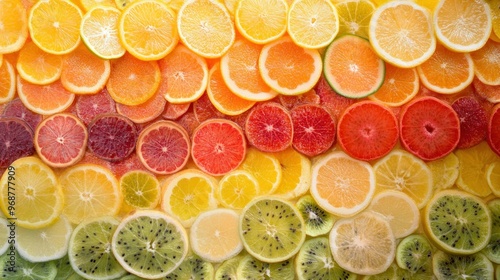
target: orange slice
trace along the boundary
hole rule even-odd
[[[94,8],[98,6],[105,7],[112,7],[116,8],[116,5],[114,0],[79,0],[79,3],[82,8],[85,12],[87,12]]]
[[[421,81],[427,88],[433,91],[444,94],[451,94],[456,93],[464,89],[472,83],[474,76],[474,67],[473,62],[469,54],[463,53],[458,53],[450,50],[438,43],[435,52],[428,60],[417,67],[417,70]]]
[[[62,71],[60,79],[63,86],[69,91],[79,94],[93,94],[103,89],[110,75],[110,63],[108,60],[104,60],[96,56],[88,50],[86,46],[81,46],[63,58]]]
[[[0,104],[6,103],[14,98],[16,91],[16,76],[14,68],[8,61],[4,61],[0,67]]]
[[[258,66],[258,60],[263,46],[256,44],[244,39],[240,39],[235,42],[224,56],[220,59],[220,66],[223,79],[227,86],[233,93],[241,98],[253,101],[261,101],[270,100],[279,94],[273,90],[265,83],[260,74]]]
[[[143,103],[152,97],[158,88],[161,77],[160,70],[157,61],[142,61],[127,53],[122,57],[116,60],[111,63],[111,73],[107,83],[108,92],[115,101],[126,105],[138,105]]]
[[[476,51],[470,53],[471,56],[474,63],[474,71],[478,79],[485,84],[495,86],[500,84],[500,75],[497,73],[500,73],[500,43],[492,40],[489,40],[482,48]]]
[[[34,43],[38,45],[43,50],[49,53],[56,54],[65,54],[70,52],[76,48],[80,42],[80,25],[82,17],[82,13],[78,6],[67,0],[40,0],[32,7],[30,11],[28,24],[31,37]]]
[[[88,11],[83,17],[80,29],[81,36],[83,41],[94,54],[104,59],[112,59],[120,57],[124,55],[125,49],[122,45],[118,36],[118,21],[121,14],[119,10],[113,7],[103,6],[97,6]]]
[[[318,51],[313,49],[308,49],[297,46],[289,37],[284,37],[264,46],[259,57],[259,69],[262,77],[265,83],[274,90],[282,94],[289,95],[296,95],[304,93],[312,89],[318,81],[322,72],[322,62],[321,57]]]
[[[18,76],[17,79],[17,90],[19,97],[24,105],[33,112],[43,115],[50,115],[62,112],[71,106],[75,97],[75,95],[65,89],[59,81],[46,85],[38,85],[29,83]]]
[[[208,81],[208,68],[206,60],[202,57],[193,52],[179,43],[170,54],[158,61],[161,73],[161,80],[158,91],[162,93],[165,99],[171,103],[178,104],[186,103],[195,101],[203,94],[206,89]]]
[[[442,44],[451,49],[460,52],[470,52],[480,49],[487,41],[490,35],[492,28],[492,17],[490,8],[486,1],[450,0],[441,0],[435,8],[433,21],[436,37]]]
[[[288,5],[285,0],[240,0],[236,8],[235,15],[235,21],[238,31],[246,38],[254,43],[265,44],[275,40],[285,34],[287,27],[287,21]]]
[[[185,46],[186,46],[194,52],[206,58],[215,58],[220,57],[228,50],[235,40],[235,33],[234,26],[229,13],[223,4],[214,0],[187,0],[181,7],[178,12],[177,19],[177,26],[180,38]]]
[[[20,50],[24,44],[28,36],[28,31],[27,12],[21,1],[17,0],[7,0],[3,1],[0,1],[0,29],[2,34],[0,37],[0,53],[11,53]]]
[[[369,36],[371,44],[380,57],[386,61],[399,67],[406,68],[414,67],[426,61],[434,52],[436,45],[436,41],[432,28],[430,11],[410,1],[393,1],[385,4],[376,9],[371,18],[369,28]]]
[[[22,78],[31,83],[42,85],[48,84],[54,82],[60,78],[62,71],[62,56],[48,53],[39,48],[36,44],[31,41],[26,43],[19,53],[16,66],[18,73]]]
[[[416,68],[401,68],[387,63],[386,66],[385,78],[381,87],[373,94],[369,96],[370,99],[381,102],[387,106],[396,107],[400,106],[410,101],[419,91],[420,86],[419,77]]]
[[[119,23],[119,37],[126,50],[136,57],[142,60],[157,60],[166,56],[176,45],[178,41],[178,35],[175,23],[175,14],[164,2],[152,0],[136,1],[127,6],[120,16]]]

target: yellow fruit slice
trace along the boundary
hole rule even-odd
[[[115,216],[118,212],[121,206],[122,198],[118,181],[109,169],[99,165],[89,164],[79,164],[65,170],[60,176],[60,182],[63,187],[65,202],[63,213],[72,223],[77,224],[85,220],[105,216]]]
[[[292,148],[285,149],[287,150],[271,154],[279,161],[281,168],[281,181],[273,193],[273,195],[279,196],[287,199],[291,199],[299,197],[307,192],[311,183],[311,163],[309,159]]]
[[[339,30],[338,35],[351,34],[359,36],[368,39],[368,30],[371,17],[375,9],[374,5],[371,1],[367,0],[345,0],[335,4],[338,13],[339,19]]]
[[[500,37],[499,39],[500,33],[500,0],[491,0],[487,1],[490,6],[490,8],[492,16],[492,32],[490,35],[490,39],[494,39],[495,41],[500,42]]]
[[[0,218],[0,252],[2,255],[7,251],[10,246],[10,245],[8,242],[9,239],[8,238],[10,234],[10,228],[8,227],[8,223],[6,219],[3,217],[2,218]],[[3,212],[0,211],[1,214],[3,215]]]
[[[219,200],[224,207],[235,209],[242,209],[255,197],[260,194],[259,183],[256,179],[250,172],[243,170],[235,170],[226,174],[219,182],[217,192]]]
[[[0,37],[0,54],[5,53],[12,53],[20,50],[26,41],[28,34],[28,28],[27,13],[26,9],[23,5],[22,1],[16,0],[4,0],[0,2],[0,29],[2,34]]]
[[[480,49],[487,41],[490,35],[492,28],[492,17],[489,5],[484,1],[454,0],[440,0],[434,11],[433,20],[433,24],[437,39],[444,45],[450,49],[460,52],[470,52]]]
[[[16,68],[20,77],[29,82],[34,84],[43,85],[50,84],[60,78],[62,71],[62,56],[47,53],[41,49],[33,42],[27,42],[20,52],[17,61]]]
[[[105,7],[111,7],[116,8],[116,4],[114,0],[79,0],[80,3],[79,3],[82,8],[84,12],[87,12],[94,8],[98,6]]]
[[[0,69],[0,103],[6,103],[14,98],[16,94],[16,75],[14,67],[7,61],[6,61],[1,64]]]
[[[279,160],[272,154],[263,152],[253,147],[247,148],[246,156],[244,160],[241,164],[239,168],[243,170],[250,172],[255,178],[258,182],[260,194],[270,194],[274,193],[281,183],[282,177],[282,168]]]
[[[124,207],[135,209],[154,209],[159,203],[161,195],[160,184],[157,178],[152,174],[148,172],[139,170],[132,170],[122,175],[119,182],[123,199]]]
[[[371,44],[375,50],[385,61],[402,68],[409,68],[417,66],[425,61],[433,54],[436,47],[436,41],[431,22],[431,16],[428,10],[411,1],[391,1],[377,8],[371,18],[369,28],[369,36]]]
[[[500,197],[500,161],[496,161],[496,162],[491,163],[486,171],[486,177],[488,184],[492,191],[495,196]]]
[[[496,42],[490,39],[482,48],[476,51],[469,53],[474,63],[474,71],[478,79],[485,84],[495,86],[500,85],[500,76],[497,74],[500,73],[500,42]]]
[[[64,203],[64,199],[61,187],[53,170],[39,159],[35,157],[25,157],[16,159],[4,173],[0,181],[0,207],[7,218],[16,218],[15,222],[18,226],[30,229],[39,229],[50,225],[55,222],[62,212]],[[14,205],[9,201],[15,201]]]
[[[369,99],[378,101],[388,106],[397,107],[409,102],[412,98],[416,96],[420,88],[420,81],[417,70],[414,68],[402,68],[386,63],[385,66],[385,76],[384,81],[380,88],[373,94],[368,96]]]
[[[244,37],[253,42],[259,44],[265,44],[275,40],[285,34],[287,27],[287,19],[288,5],[285,0],[240,0],[236,8],[235,15],[235,21],[237,29]]]
[[[31,38],[35,44],[48,53],[57,54],[65,54],[70,52],[78,46],[80,42],[80,26],[83,15],[79,7],[68,0],[40,0],[31,8],[29,16],[29,29]]]
[[[223,56],[234,42],[235,38],[235,30],[230,15],[224,5],[214,0],[189,0],[184,2],[177,14],[177,26],[180,38],[184,45],[199,55],[206,58],[217,58]]]
[[[435,190],[447,189],[453,187],[459,175],[459,160],[457,156],[452,152],[443,158],[427,162],[427,164],[431,171]]]

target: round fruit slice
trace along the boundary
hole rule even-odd
[[[282,179],[282,168],[280,163],[278,159],[272,154],[263,152],[253,147],[248,147],[245,158],[239,168],[240,169],[247,171],[256,179],[259,187],[259,194],[271,194],[275,192],[280,184]]]
[[[237,269],[237,279],[294,279],[295,274],[293,266],[293,262],[291,259],[282,261],[275,263],[270,263],[261,261],[255,258],[250,255],[246,255],[241,259]]]
[[[449,254],[447,254],[439,250],[432,258],[433,268],[434,275],[439,279],[450,280],[462,278],[477,279],[487,279],[494,280],[493,269],[493,265],[482,253],[478,253],[464,256]]]
[[[108,92],[106,88],[105,88],[98,93],[90,95],[79,95],[76,100],[75,105],[76,114],[85,125],[87,126],[97,115],[116,112],[116,106],[115,102],[111,97]]]
[[[25,280],[34,279],[38,280],[47,279],[54,279],[57,274],[57,269],[54,261],[42,262],[31,262],[26,260],[19,255],[16,251],[12,251],[14,255],[3,254],[0,258],[0,270],[2,279],[11,280]],[[12,267],[10,264],[10,260],[13,256],[16,262]]]
[[[7,61],[3,62],[5,63],[0,63],[0,103],[5,103],[12,100],[15,96],[16,92],[16,80],[15,82],[16,75],[14,67]]]
[[[186,231],[179,222],[162,212],[153,210],[140,210],[124,218],[117,227],[113,234],[111,246],[112,251],[115,257],[125,270],[138,276],[143,278],[152,279],[164,277],[176,269],[182,263],[188,252],[188,237]]]
[[[77,274],[73,269],[69,260],[69,256],[66,254],[65,256],[61,258],[56,261],[55,262],[57,270],[57,274],[55,278],[56,279],[58,280],[63,279],[73,279],[69,277],[74,277],[73,275]]]
[[[500,158],[498,161],[491,163],[486,171],[486,178],[489,186],[495,196],[500,197]]]
[[[500,105],[496,105],[492,110],[488,124],[488,133],[487,137],[488,143],[491,148],[496,154],[500,156],[500,131],[496,128],[500,127]]]
[[[486,246],[481,252],[491,261],[495,263],[500,263],[500,198],[496,198],[486,203],[491,213],[492,221],[492,234],[489,242]]]
[[[305,241],[295,259],[295,270],[299,279],[339,279],[352,280],[357,279],[357,275],[342,268],[336,263],[332,256],[328,238],[326,237],[318,237]]]
[[[327,212],[323,209],[314,201],[313,197],[309,195],[302,196],[297,202],[296,206],[303,218],[305,222],[306,230],[306,235],[314,237],[325,234],[329,232],[333,226],[335,220],[334,216]]]
[[[261,197],[253,200],[244,208],[240,215],[240,220],[239,224],[240,234],[244,246],[248,253],[257,259],[263,262],[275,263],[287,260],[297,253],[305,240],[306,235],[305,224],[300,213],[296,207],[289,202],[279,198],[273,197]]]
[[[232,258],[242,251],[243,245],[239,235],[238,227],[239,217],[238,213],[233,210],[227,209],[219,208],[204,212],[197,217],[190,229],[190,242],[191,248],[196,255],[209,262],[216,263]]]
[[[237,269],[239,264],[243,257],[240,255],[237,256],[229,259],[221,263],[218,267],[215,272],[215,280],[222,280],[237,279]]]
[[[137,141],[136,152],[139,158],[146,168],[152,172],[158,174],[172,174],[182,169],[186,164],[189,158],[191,145],[187,132],[179,125],[171,121],[158,121],[148,126],[142,130]]]
[[[233,209],[242,209],[255,197],[261,194],[259,187],[259,183],[255,177],[250,172],[243,170],[235,170],[226,174],[219,182],[217,193],[220,203],[226,207]]]
[[[240,127],[234,122],[222,119],[213,119],[204,122],[197,127],[193,133],[192,138],[191,154],[194,162],[202,171],[215,176],[223,175],[235,169],[241,164],[245,157],[246,151],[246,144],[245,137]]]
[[[405,106],[400,114],[400,139],[405,149],[422,159],[428,161],[439,159],[451,153],[456,147],[460,139],[460,121],[457,114],[449,104],[434,97],[421,97],[412,101]]]
[[[88,141],[87,145],[90,152],[91,152],[100,158],[110,161],[119,161],[124,159],[132,153],[136,145],[137,131],[133,122],[121,115],[112,113],[110,114],[99,115],[93,119],[91,123],[88,126]]]
[[[304,156],[291,147],[283,151],[271,154],[278,159],[281,169],[281,179],[279,184],[273,194],[290,200],[297,198],[305,194],[309,189],[311,181],[311,162],[308,157]]]
[[[460,120],[460,140],[456,147],[461,149],[468,148],[478,144],[485,139],[487,135],[488,117],[488,113],[486,110],[474,96],[464,96],[455,100],[451,105],[456,112]]]
[[[477,197],[462,191],[450,190],[444,190],[434,195],[427,205],[425,209],[423,220],[424,225],[429,237],[442,249],[453,254],[472,254],[477,252],[484,248],[489,242],[491,234],[491,214],[485,203]]]
[[[499,61],[498,57],[500,54],[500,43],[489,40],[483,47],[476,51],[470,53],[474,64],[474,68],[476,76],[480,81],[488,85],[492,86],[496,86],[500,85],[500,79],[497,74],[500,70]]]
[[[427,273],[432,271],[432,248],[430,243],[428,239],[423,235],[415,234],[416,235],[411,235],[401,240],[397,247],[396,252],[396,261],[399,267],[406,270],[410,271],[412,273],[419,273],[417,272]]]
[[[7,117],[16,117],[23,120],[28,123],[28,124],[34,132],[38,125],[42,120],[43,116],[39,114],[33,112],[26,107],[19,98],[15,98],[6,104],[3,110],[2,116]]]
[[[62,112],[69,108],[75,99],[75,94],[68,91],[64,88],[59,80],[53,83],[46,85],[38,85],[32,84],[24,80],[19,75],[17,78],[17,92],[21,100],[26,107],[33,112],[43,115],[50,115]]]
[[[225,115],[218,110],[212,103],[210,99],[207,94],[203,94],[201,97],[194,102],[192,107],[197,121],[200,123],[210,119],[217,118],[225,118]]]
[[[76,273],[82,277],[96,279],[111,279],[122,276],[126,273],[111,251],[111,245],[112,237],[119,223],[118,219],[108,216],[102,216],[102,217],[86,220],[78,224],[71,236],[69,243],[68,255],[71,266]]]
[[[427,162],[427,165],[431,171],[433,180],[434,189],[437,190],[447,189],[453,187],[459,175],[459,159],[453,152],[440,159]]]
[[[161,195],[159,180],[151,173],[139,170],[131,170],[120,177],[120,186],[123,197],[123,202],[125,205],[134,209],[154,209],[158,205]]]
[[[53,115],[43,120],[37,127],[34,138],[34,142],[36,150],[41,159],[47,164],[53,167],[67,167],[73,165],[77,162],[82,159],[86,149],[88,136],[86,126],[75,116],[71,114],[62,113]]]
[[[483,83],[479,78],[475,77],[473,80],[472,84],[475,91],[474,92],[481,97],[492,103],[500,103],[500,85],[494,86]]]
[[[43,85],[54,82],[61,77],[62,69],[62,62],[63,56],[59,55],[49,54],[38,47],[34,42],[30,41],[25,44],[19,52],[19,55],[17,60],[16,69],[21,77],[22,78],[27,81],[34,84]]]
[[[0,5],[0,9],[2,12],[0,15],[0,23],[3,27],[2,39],[0,39],[0,53],[11,53],[19,51],[24,45],[28,36],[27,10],[21,1],[10,0],[8,1],[3,1]]]
[[[185,258],[183,262],[173,271],[167,275],[164,279],[168,280],[187,279],[213,279],[215,271],[213,264],[200,258],[201,257],[191,254]]]
[[[314,88],[309,91],[305,93],[298,95],[286,96],[288,95],[279,95],[278,98],[280,103],[286,108],[290,110],[300,105],[308,104],[311,105],[319,105],[320,103],[320,98],[315,89]]]
[[[320,99],[320,104],[328,109],[332,114],[337,121],[344,111],[351,105],[357,102],[357,99],[348,98],[341,95],[335,92],[331,87],[324,76],[323,74],[320,79],[314,88]]]
[[[385,64],[385,78],[383,83],[379,89],[373,94],[368,96],[372,100],[378,101],[388,106],[397,107],[406,103],[416,96],[420,88],[420,80],[416,68],[402,68],[394,66],[390,64]]]
[[[161,116],[165,119],[170,120],[176,120],[183,116],[191,107],[191,103],[177,104],[175,104],[167,102],[165,105],[164,111]]]
[[[351,34],[359,36],[364,38],[368,38],[368,30],[371,17],[375,9],[375,5],[369,0],[351,0],[347,1],[334,1],[335,7],[338,13],[339,19],[339,30],[338,35]]]
[[[342,115],[338,123],[338,128],[337,132],[339,144],[346,153],[355,158],[361,160],[368,161],[380,158],[386,155],[391,151],[398,141],[399,136],[397,119],[392,111],[376,102],[372,101],[362,101],[354,104],[347,108]]]
[[[344,35],[331,43],[326,50],[324,57],[324,67],[323,71],[326,78],[331,87],[339,94],[349,98],[360,98],[365,97],[374,93],[380,88],[384,81],[385,73],[385,63],[374,51],[368,40],[354,35]]]
[[[132,121],[137,124],[143,124],[154,120],[160,116],[163,112],[167,101],[165,99],[163,95],[158,91],[152,96],[152,97],[145,102],[141,104],[132,106],[126,105],[119,103],[116,104],[116,111],[120,114],[126,117]]]
[[[14,117],[0,117],[0,165],[0,169],[7,168],[11,163],[20,158],[32,155],[35,151],[33,140],[33,132],[29,125],[24,120]]]
[[[335,223],[329,236],[330,246],[332,251],[333,259],[337,262],[339,266],[353,273],[368,275],[372,275],[383,272],[388,269],[394,259],[396,247],[396,242],[391,230],[389,223],[381,216],[372,212],[364,212],[354,217],[340,219]]]

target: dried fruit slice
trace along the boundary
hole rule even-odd
[[[262,193],[259,187],[259,183],[255,177],[250,172],[243,170],[235,170],[228,173],[221,178],[219,182],[217,191],[218,199],[223,206],[233,209],[242,209],[255,197]]]
[[[375,9],[375,5],[369,0],[349,0],[347,1],[339,1],[335,3],[335,7],[337,10],[339,18],[339,30],[338,35],[351,34],[359,36],[368,39],[368,33],[369,23],[372,15]]]
[[[488,133],[487,137],[488,143],[492,150],[500,156],[500,131],[496,128],[500,127],[500,105],[496,105],[492,110],[488,124]]]
[[[82,121],[87,126],[97,115],[111,113],[116,113],[116,108],[115,103],[109,94],[106,88],[95,94],[89,95],[79,95],[76,100],[75,105],[76,114]]]
[[[0,170],[6,168],[13,162],[18,159],[34,154],[35,150],[33,140],[33,131],[25,121],[21,119],[13,117],[1,117],[0,120]]]
[[[122,175],[119,182],[124,204],[122,207],[137,209],[154,209],[159,203],[161,195],[160,190],[160,184],[157,178],[152,174],[148,172],[140,170],[131,170]]]
[[[163,95],[158,91],[152,96],[152,97],[142,104],[130,106],[119,103],[116,104],[116,111],[120,114],[126,117],[132,121],[137,124],[143,124],[154,120],[160,116],[163,112],[167,101],[165,99]]]
[[[460,139],[457,145],[457,148],[468,148],[476,145],[487,138],[488,114],[486,110],[474,96],[464,96],[455,100],[451,105],[456,112],[460,120]]]
[[[293,266],[293,262],[291,259],[285,260],[280,262],[272,263],[261,261],[255,258],[250,255],[247,255],[242,257],[238,266],[237,271],[237,279],[259,279],[266,278],[275,279],[294,279],[295,274]]]
[[[433,271],[438,279],[449,280],[457,279],[461,277],[481,279],[493,279],[493,265],[482,253],[478,253],[464,256],[449,254],[439,251],[433,256]]]
[[[247,171],[257,180],[259,188],[259,194],[270,194],[274,193],[280,184],[282,179],[282,168],[280,163],[278,159],[272,154],[263,152],[253,147],[248,147],[245,158],[239,168],[240,169]]]
[[[50,84],[60,78],[62,71],[62,60],[63,56],[48,53],[39,48],[34,42],[30,41],[25,44],[19,53],[16,66],[18,73],[23,79],[31,83],[41,85]]]
[[[0,40],[0,53],[11,53],[19,51],[25,43],[28,36],[28,24],[27,9],[23,5],[22,1],[10,0],[0,2],[0,24],[2,27],[2,37]]]
[[[472,59],[474,63],[474,69],[476,77],[482,82],[488,85],[495,86],[500,85],[500,79],[497,74],[500,70],[499,60],[500,52],[500,43],[489,40],[483,47],[475,51],[470,53]]]
[[[281,179],[273,194],[290,200],[297,198],[303,195],[308,191],[311,181],[311,162],[309,158],[301,154],[291,147],[290,147],[282,151],[271,154],[279,161],[281,169]]]
[[[23,80],[19,75],[17,78],[17,92],[19,97],[25,106],[30,110],[38,114],[45,115],[50,115],[62,112],[69,108],[75,99],[75,95],[64,88],[59,80],[53,83],[46,85],[36,85]]]
[[[32,129],[34,131],[38,125],[42,120],[42,115],[34,113],[25,106],[19,98],[15,98],[6,104],[3,110],[2,117],[16,117],[21,119],[25,121]]]
[[[385,76],[384,81],[380,88],[373,94],[368,96],[371,100],[378,101],[388,106],[397,107],[402,105],[408,102],[416,96],[419,91],[420,85],[420,80],[416,68],[402,68],[394,66],[390,64],[385,64]]]

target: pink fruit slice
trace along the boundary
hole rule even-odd
[[[273,102],[265,102],[267,103],[262,103],[252,108],[247,118],[245,126],[245,134],[250,144],[260,150],[266,152],[277,152],[282,151],[289,147],[292,143],[293,135],[293,125],[291,117],[288,111],[280,104]]]
[[[186,130],[189,135],[193,135],[192,134],[194,131],[200,124],[193,111],[189,111],[184,114],[178,119],[175,122],[179,124]]]
[[[293,108],[290,113],[293,124],[293,137],[292,144],[295,149],[299,152],[310,157],[316,156],[328,150],[333,144],[335,140],[336,132],[335,121],[332,115],[323,107],[319,105],[305,104]]]
[[[291,109],[297,106],[304,104],[320,104],[320,98],[319,96],[314,89],[311,90],[305,93],[298,95],[289,96],[285,95],[279,95],[278,99],[281,104],[286,108],[290,110]]]
[[[373,101],[362,101],[352,105],[346,109],[339,120],[338,125],[337,137],[340,145],[345,152],[354,158],[366,161],[374,160],[382,157],[389,153],[397,143],[399,134],[397,120],[393,112],[386,107]]]
[[[485,84],[482,82],[476,77],[475,77],[472,84],[476,93],[483,98],[489,101],[489,102],[496,103],[500,102],[500,85],[489,85]]]
[[[246,143],[244,135],[240,127],[235,123],[231,121],[223,119],[211,119],[200,124],[198,128],[193,132],[191,153],[194,163],[203,171],[214,176],[218,176],[223,175],[237,168],[245,158],[246,152]]]
[[[112,172],[118,179],[126,173],[133,170],[137,170],[148,171],[148,170],[143,164],[136,153],[132,153],[132,154],[123,160],[115,162],[107,162],[109,166],[109,168]]]
[[[438,159],[443,157],[452,152],[456,147],[460,139],[460,122],[457,114],[449,104],[434,97],[427,96],[415,99],[409,102],[402,111],[400,117],[400,136],[401,142],[404,148],[418,157],[427,161]]]
[[[486,138],[488,123],[488,115],[486,111],[476,98],[469,96],[465,96],[457,99],[451,105],[457,114],[460,121],[460,139],[457,145],[457,148],[468,148],[477,145]]]
[[[164,110],[162,114],[162,118],[169,120],[175,120],[182,116],[184,114],[189,110],[191,103],[177,104],[166,102]]]
[[[193,103],[193,110],[196,117],[199,122],[201,123],[209,119],[216,118],[224,118],[225,115],[219,111],[217,109],[211,102],[207,94],[203,94],[200,98]]]
[[[157,91],[152,97],[145,102],[139,105],[127,105],[119,103],[116,103],[116,111],[120,114],[128,118],[137,124],[143,124],[153,120],[158,117],[163,113],[166,102],[164,95]]]
[[[171,174],[180,170],[186,165],[190,155],[190,142],[189,135],[182,126],[171,121],[164,120],[155,122],[144,129],[139,136],[136,148],[136,153],[144,166],[153,173],[160,174]]]
[[[32,155],[35,151],[33,141],[33,132],[29,125],[22,119],[14,117],[0,117],[0,169],[6,168],[14,161],[19,158]]]
[[[35,134],[34,142],[37,153],[44,162],[50,166],[60,168],[72,165],[81,160],[85,152],[88,138],[86,126],[74,115],[65,113],[60,113],[51,116],[43,120],[36,129]]]
[[[119,161],[124,159],[132,153],[135,147],[137,138],[137,131],[134,123],[125,117],[115,113],[109,114],[99,115],[92,120],[92,121],[88,126],[88,149],[96,155],[96,156],[109,161]]]
[[[316,85],[315,90],[320,99],[320,104],[324,106],[331,112],[334,117],[338,120],[342,114],[346,109],[357,101],[356,99],[348,98],[340,95],[333,90],[328,83],[326,79],[323,75]]]
[[[111,97],[108,92],[106,88],[105,88],[98,93],[90,95],[79,95],[76,100],[76,113],[79,118],[87,125],[98,115],[102,114],[111,113],[116,113],[115,102]]]
[[[492,150],[495,151],[500,157],[500,104],[497,104],[493,109],[489,120],[488,127],[488,142]]]
[[[3,111],[3,116],[8,117],[15,117],[20,118],[27,122],[30,127],[34,131],[38,125],[42,120],[42,115],[34,113],[27,108],[22,102],[19,98],[17,98],[10,101],[6,106]]]

